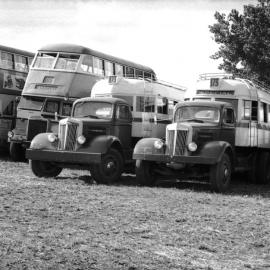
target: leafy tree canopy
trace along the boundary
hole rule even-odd
[[[258,0],[257,5],[244,5],[243,10],[243,14],[241,14],[235,9],[231,10],[228,16],[222,13],[216,12],[214,16],[217,22],[210,26],[209,27],[215,41],[220,44],[219,51],[210,57],[213,59],[222,59],[222,63],[219,65],[219,69],[238,75],[244,75],[261,81],[270,84],[270,0]]]

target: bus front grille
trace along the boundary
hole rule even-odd
[[[30,141],[34,138],[37,134],[46,132],[47,130],[47,120],[37,119],[31,119],[31,117],[28,121],[27,134],[27,140]]]
[[[76,123],[70,123],[69,121],[69,123],[62,125],[60,125],[59,134],[59,149],[62,150],[72,151],[75,150],[76,144],[76,139],[78,124]]]

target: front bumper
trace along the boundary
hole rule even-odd
[[[36,160],[54,162],[60,163],[79,164],[85,164],[100,163],[101,161],[101,153],[95,153],[77,152],[49,150],[45,150],[27,149],[26,152],[26,158],[32,160]]]
[[[215,164],[217,163],[217,159],[216,157],[212,157],[192,156],[172,156],[161,154],[133,154],[133,159],[138,160],[145,160],[154,161],[162,163],[169,163],[173,162],[176,163],[195,164],[208,164],[210,165]]]

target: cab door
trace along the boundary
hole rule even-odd
[[[120,141],[124,149],[128,149],[131,148],[131,131],[132,121],[132,117],[129,106],[126,104],[121,104],[121,103],[116,105],[115,118],[114,135],[119,138]]]
[[[235,145],[235,135],[236,121],[235,114],[233,108],[225,107],[223,110],[223,116],[220,134],[220,139],[229,143],[233,148]]]

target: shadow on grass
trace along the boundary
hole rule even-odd
[[[270,185],[261,185],[253,184],[247,181],[245,175],[241,174],[237,174],[233,176],[231,185],[229,190],[224,194],[235,196],[233,195],[250,196],[260,196],[266,198],[270,198]],[[191,190],[194,192],[200,192],[213,193],[209,184],[205,182],[195,181],[189,180],[185,181],[174,179],[170,180],[156,181],[153,187],[164,188],[175,188],[183,190]],[[133,174],[123,174],[118,181],[107,186],[129,186],[134,187],[139,185],[136,180],[136,176]],[[83,175],[79,176],[73,176],[69,177],[65,176],[58,176],[57,179],[72,179],[82,181],[86,184],[95,185],[96,183],[90,175]],[[140,187],[143,188],[143,186]]]

